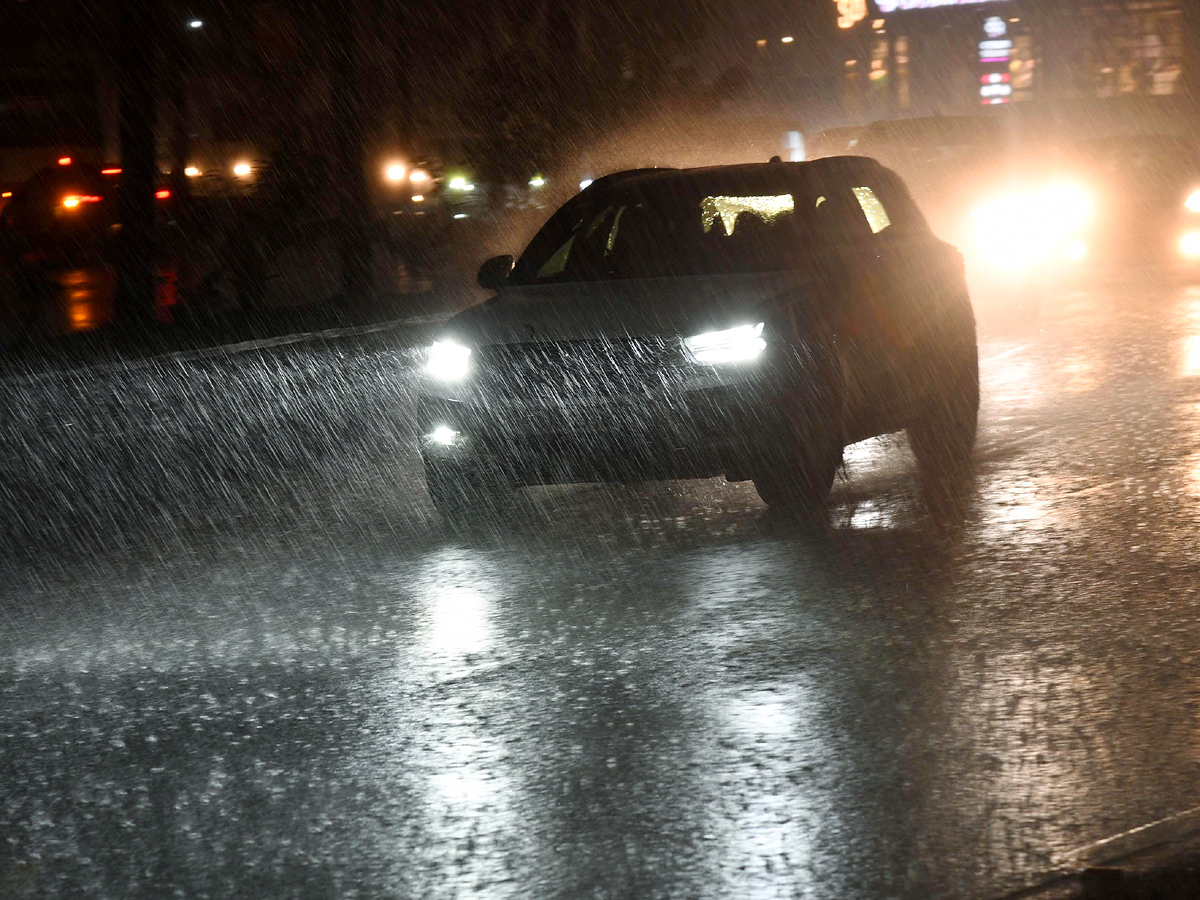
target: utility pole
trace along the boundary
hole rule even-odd
[[[339,241],[341,290],[344,302],[351,307],[362,305],[369,287],[369,264],[371,251],[368,215],[369,203],[365,172],[363,92],[360,77],[357,27],[361,20],[361,8],[366,0],[346,0],[328,8],[331,43],[335,146],[341,189],[339,199]]]
[[[118,326],[137,330],[147,330],[155,320],[155,192],[157,176],[155,60],[158,45],[158,4],[151,0],[125,0],[120,5],[118,29],[118,97],[122,174],[119,208],[121,227],[117,291]]]
[[[204,24],[200,19],[193,20],[199,25],[193,26],[181,7],[176,7],[168,28],[171,58],[168,62],[168,87],[166,91],[172,114],[169,154],[171,172],[170,187],[176,203],[186,202],[190,190],[186,172],[190,150],[189,110],[188,105],[188,81],[191,69],[192,45],[199,37]]]

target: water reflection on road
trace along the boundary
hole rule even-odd
[[[957,486],[922,484],[901,436],[850,447],[826,528],[806,527],[767,513],[748,485],[705,483],[531,489],[504,528],[460,536],[441,529],[421,490],[408,434],[289,474],[285,484],[244,483],[275,504],[203,525],[79,560],[57,555],[12,575],[0,720],[8,796],[0,810],[9,868],[43,858],[25,891],[132,883],[151,858],[154,890],[212,894],[255,873],[263,896],[321,890],[412,896],[968,897],[997,895],[1059,865],[1074,848],[1196,804],[1200,782],[1194,711],[1200,691],[1200,551],[1194,538],[1200,489],[1200,386],[1191,367],[1200,298],[1192,290],[1165,286],[1068,292],[1029,328],[981,317],[984,398],[976,471]],[[370,371],[361,381],[386,385],[392,357]],[[321,358],[307,363],[315,383],[332,376]]]

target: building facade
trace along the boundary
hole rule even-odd
[[[1112,99],[1178,100],[1195,96],[1200,4],[1189,0],[907,0],[831,0],[844,54],[841,82],[842,115],[850,121],[932,114],[964,114],[982,107],[1029,102],[1074,103]]]

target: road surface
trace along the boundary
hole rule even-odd
[[[0,449],[4,453],[0,634],[0,896],[26,897],[849,898],[997,897],[1074,863],[1079,848],[1200,804],[1200,288],[1136,277],[1058,294],[1039,311],[1006,316],[980,309],[983,405],[975,470],[960,503],[930,502],[901,436],[851,447],[826,531],[795,526],[768,514],[749,486],[718,481],[526,490],[506,527],[462,536],[443,529],[423,490],[411,427],[415,336],[395,333],[6,381],[0,406]]]

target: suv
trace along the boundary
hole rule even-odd
[[[416,413],[426,480],[435,507],[451,520],[503,508],[517,487],[536,484],[725,476],[729,481],[750,480],[768,505],[808,509],[824,502],[847,444],[906,428],[921,467],[941,472],[963,466],[974,443],[978,402],[978,367],[974,320],[959,252],[935,237],[898,176],[869,158],[835,157],[801,163],[770,163],[681,170],[635,170],[602,177],[558,209],[516,261],[505,255],[482,264],[478,282],[496,296],[451,318],[429,350]]]

